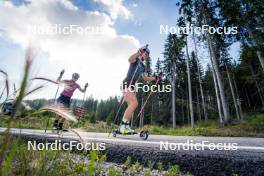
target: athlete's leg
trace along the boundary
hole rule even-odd
[[[131,91],[127,90],[124,93],[124,101],[126,101],[128,105],[127,109],[125,111],[122,122],[121,121],[120,132],[123,133],[132,133],[135,131],[131,129],[129,125],[133,112],[134,112],[138,105],[138,103],[135,93]]]
[[[56,114],[55,116],[55,120],[53,126],[53,128],[61,130],[59,129],[62,129],[63,123],[65,119],[60,116]],[[56,107],[59,109],[64,109],[65,105],[65,103],[60,99],[63,97],[59,97],[59,99],[58,99]]]
[[[53,124],[53,128],[56,129],[58,128],[58,126],[60,118],[56,113],[55,115],[55,119]]]
[[[136,96],[134,92],[127,90],[128,91],[124,92],[124,100],[127,102],[128,106],[125,111],[123,118],[123,121],[129,122],[131,118],[133,113],[137,107],[138,106],[138,102]]]

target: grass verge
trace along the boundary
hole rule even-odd
[[[166,127],[151,125],[147,125],[143,128],[148,129],[151,134],[165,135],[186,136],[211,136],[234,137],[264,137],[264,114],[261,114],[247,120],[242,121],[235,124],[231,124],[226,126],[220,126],[218,122],[212,121],[197,123],[194,129],[189,126],[182,126],[175,129]],[[51,114],[43,114],[45,115],[40,115],[32,117],[27,117],[14,119],[10,127],[17,128],[45,129],[48,117],[50,117],[48,129],[52,127],[52,123],[54,119]],[[81,128],[88,132],[101,132],[105,133],[109,132],[109,126],[104,122],[99,122],[91,123],[85,119],[83,119],[73,126],[75,128]],[[0,116],[0,127],[7,127],[9,116]]]

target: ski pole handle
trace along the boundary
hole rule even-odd
[[[59,82],[58,81],[60,81],[65,71],[64,68],[60,73],[60,75],[57,80],[58,83],[57,89],[55,95],[54,99],[54,103],[56,103],[57,96],[59,89]]]
[[[85,85],[85,90],[87,88],[89,84],[88,85],[88,81]]]
[[[65,70],[63,69],[60,73],[61,78],[64,74]]]

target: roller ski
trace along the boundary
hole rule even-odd
[[[130,128],[129,123],[125,122],[122,121],[120,126],[119,128],[112,131],[113,138],[114,137],[116,137],[118,135],[133,135],[138,134],[138,133],[134,131],[134,130]],[[143,140],[147,140],[149,135],[149,132],[147,131],[143,131],[145,130],[141,131],[139,134],[139,137]]]
[[[56,121],[53,125],[52,129],[52,133],[61,134],[63,132],[68,132],[68,130],[64,128],[63,127],[63,123],[56,123]]]

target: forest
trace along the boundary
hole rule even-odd
[[[164,44],[163,58],[156,58],[157,62],[154,63],[151,58],[147,63],[149,75],[157,75],[162,71],[163,77],[161,84],[172,84],[172,92],[162,93],[153,93],[150,97],[144,111],[138,119],[134,119],[138,125],[149,124],[175,128],[178,126],[189,124],[194,129],[197,122],[205,122],[209,120],[218,121],[220,125],[226,125],[240,121],[249,118],[253,114],[263,113],[264,97],[263,91],[264,53],[264,0],[258,0],[252,1],[248,0],[183,0],[175,5],[175,9],[179,11],[180,16],[177,20],[176,26],[186,27],[191,25],[196,26],[208,25],[215,27],[237,27],[239,33],[235,34],[213,34],[203,33],[199,35],[194,33],[187,35],[182,33],[178,34],[169,34]],[[89,116],[93,116],[96,121],[104,121],[118,124],[126,107],[124,104],[121,109],[117,115],[117,111],[120,104],[120,97],[110,97],[106,100],[97,100],[92,97],[85,99],[84,106],[88,112]],[[26,100],[30,106],[37,109],[54,100],[36,99],[37,100]],[[136,113],[138,112],[149,93],[137,92],[139,103]],[[239,52],[239,58],[232,58],[230,49],[233,44],[239,45],[236,52]],[[72,108],[79,106],[82,102],[76,99],[72,101]],[[135,113],[133,118],[137,118]],[[118,117],[117,121],[114,116]]]

